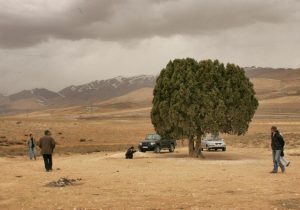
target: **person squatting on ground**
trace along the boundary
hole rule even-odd
[[[133,146],[129,148],[126,153],[125,156],[126,159],[133,159],[133,155],[136,151]]]
[[[36,147],[35,138],[34,140],[32,133],[31,135],[30,133],[29,138],[27,142],[28,150],[28,154],[31,161],[34,157],[34,160],[36,160],[35,147]]]
[[[281,154],[283,150],[284,145],[284,141],[276,126],[272,126],[271,129],[271,142],[272,154],[274,166],[273,170],[269,173],[277,173],[278,171],[278,167],[280,167],[283,174],[285,171],[285,167],[281,162],[280,160]]]
[[[39,142],[39,146],[41,149],[41,153],[43,156],[45,168],[47,172],[51,171],[52,169],[52,157],[53,151],[55,147],[55,140],[51,137],[51,133],[49,130],[45,130],[44,134],[45,134],[44,136],[40,138]]]

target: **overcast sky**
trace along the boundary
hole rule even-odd
[[[72,84],[80,84],[96,80],[106,79],[120,75],[127,76],[146,74],[158,74],[170,59],[192,57],[198,60],[207,58],[218,59],[223,62],[232,62],[242,66],[300,67],[300,0],[294,0],[136,0],[0,0],[0,93],[9,94],[25,89],[44,87],[56,91]]]

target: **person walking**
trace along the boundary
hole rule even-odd
[[[32,134],[30,134],[29,137],[27,144],[28,148],[28,154],[31,161],[34,157],[34,160],[36,160],[35,148],[36,146],[35,139],[34,139]]]
[[[280,160],[281,164],[285,166],[283,167],[288,167],[290,165],[290,161],[285,158],[284,150],[285,142],[286,141],[282,141],[284,142],[282,152],[281,150]],[[282,137],[283,138],[282,134],[280,134]]]
[[[274,167],[273,170],[269,173],[277,173],[278,171],[278,167],[280,167],[283,174],[285,171],[285,166],[281,163],[280,159],[281,153],[283,150],[284,145],[284,141],[276,126],[272,126],[271,129],[271,141],[272,155]]]
[[[44,134],[45,134],[44,136],[40,138],[39,142],[39,146],[41,149],[41,153],[43,156],[45,168],[47,172],[51,171],[52,169],[52,157],[53,151],[55,147],[56,144],[54,139],[51,137],[51,133],[49,130],[45,130]]]
[[[280,159],[281,164],[285,166],[286,167],[288,167],[290,165],[290,161],[285,158],[283,153],[282,152]]]

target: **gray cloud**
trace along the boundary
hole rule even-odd
[[[300,1],[295,0],[197,0],[61,0],[0,0],[0,93],[9,94],[25,89],[44,87],[53,90],[59,90],[71,84],[81,84],[95,80],[99,80],[121,75],[128,76],[143,74],[158,74],[170,59],[186,57],[193,57],[198,60],[203,59],[218,59],[224,62],[232,62],[242,66],[300,67],[299,55],[300,41]]]
[[[54,39],[72,40],[91,39],[95,39],[113,41],[125,41],[139,39],[150,38],[155,36],[168,37],[174,35],[202,35],[215,33],[233,28],[246,27],[253,24],[260,23],[267,23],[272,24],[283,23],[294,17],[299,9],[299,3],[295,0],[279,1],[281,0],[226,0],[222,1],[202,0],[158,0],[154,1],[148,0],[122,0],[118,1],[104,0],[90,0],[62,1],[65,3],[61,9],[53,9],[58,1],[47,1],[43,4],[35,0],[27,0],[23,5],[14,1],[7,1],[0,3],[0,7],[6,8],[0,11],[0,47],[5,48],[20,48],[27,47]]]

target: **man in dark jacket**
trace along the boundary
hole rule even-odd
[[[52,157],[53,151],[55,147],[55,140],[51,137],[51,133],[49,130],[45,130],[44,134],[45,134],[44,136],[40,138],[39,142],[39,146],[41,149],[41,153],[43,156],[45,167],[46,171],[48,172],[52,170]]]
[[[133,157],[133,155],[136,151],[133,146],[129,148],[126,153],[125,156],[126,159],[132,159]]]
[[[283,138],[279,132],[276,126],[272,126],[271,129],[271,142],[272,154],[274,166],[273,171],[272,169],[271,173],[277,173],[278,171],[278,167],[280,167],[283,174],[285,172],[285,168],[280,161],[280,156],[284,146],[284,142]]]

